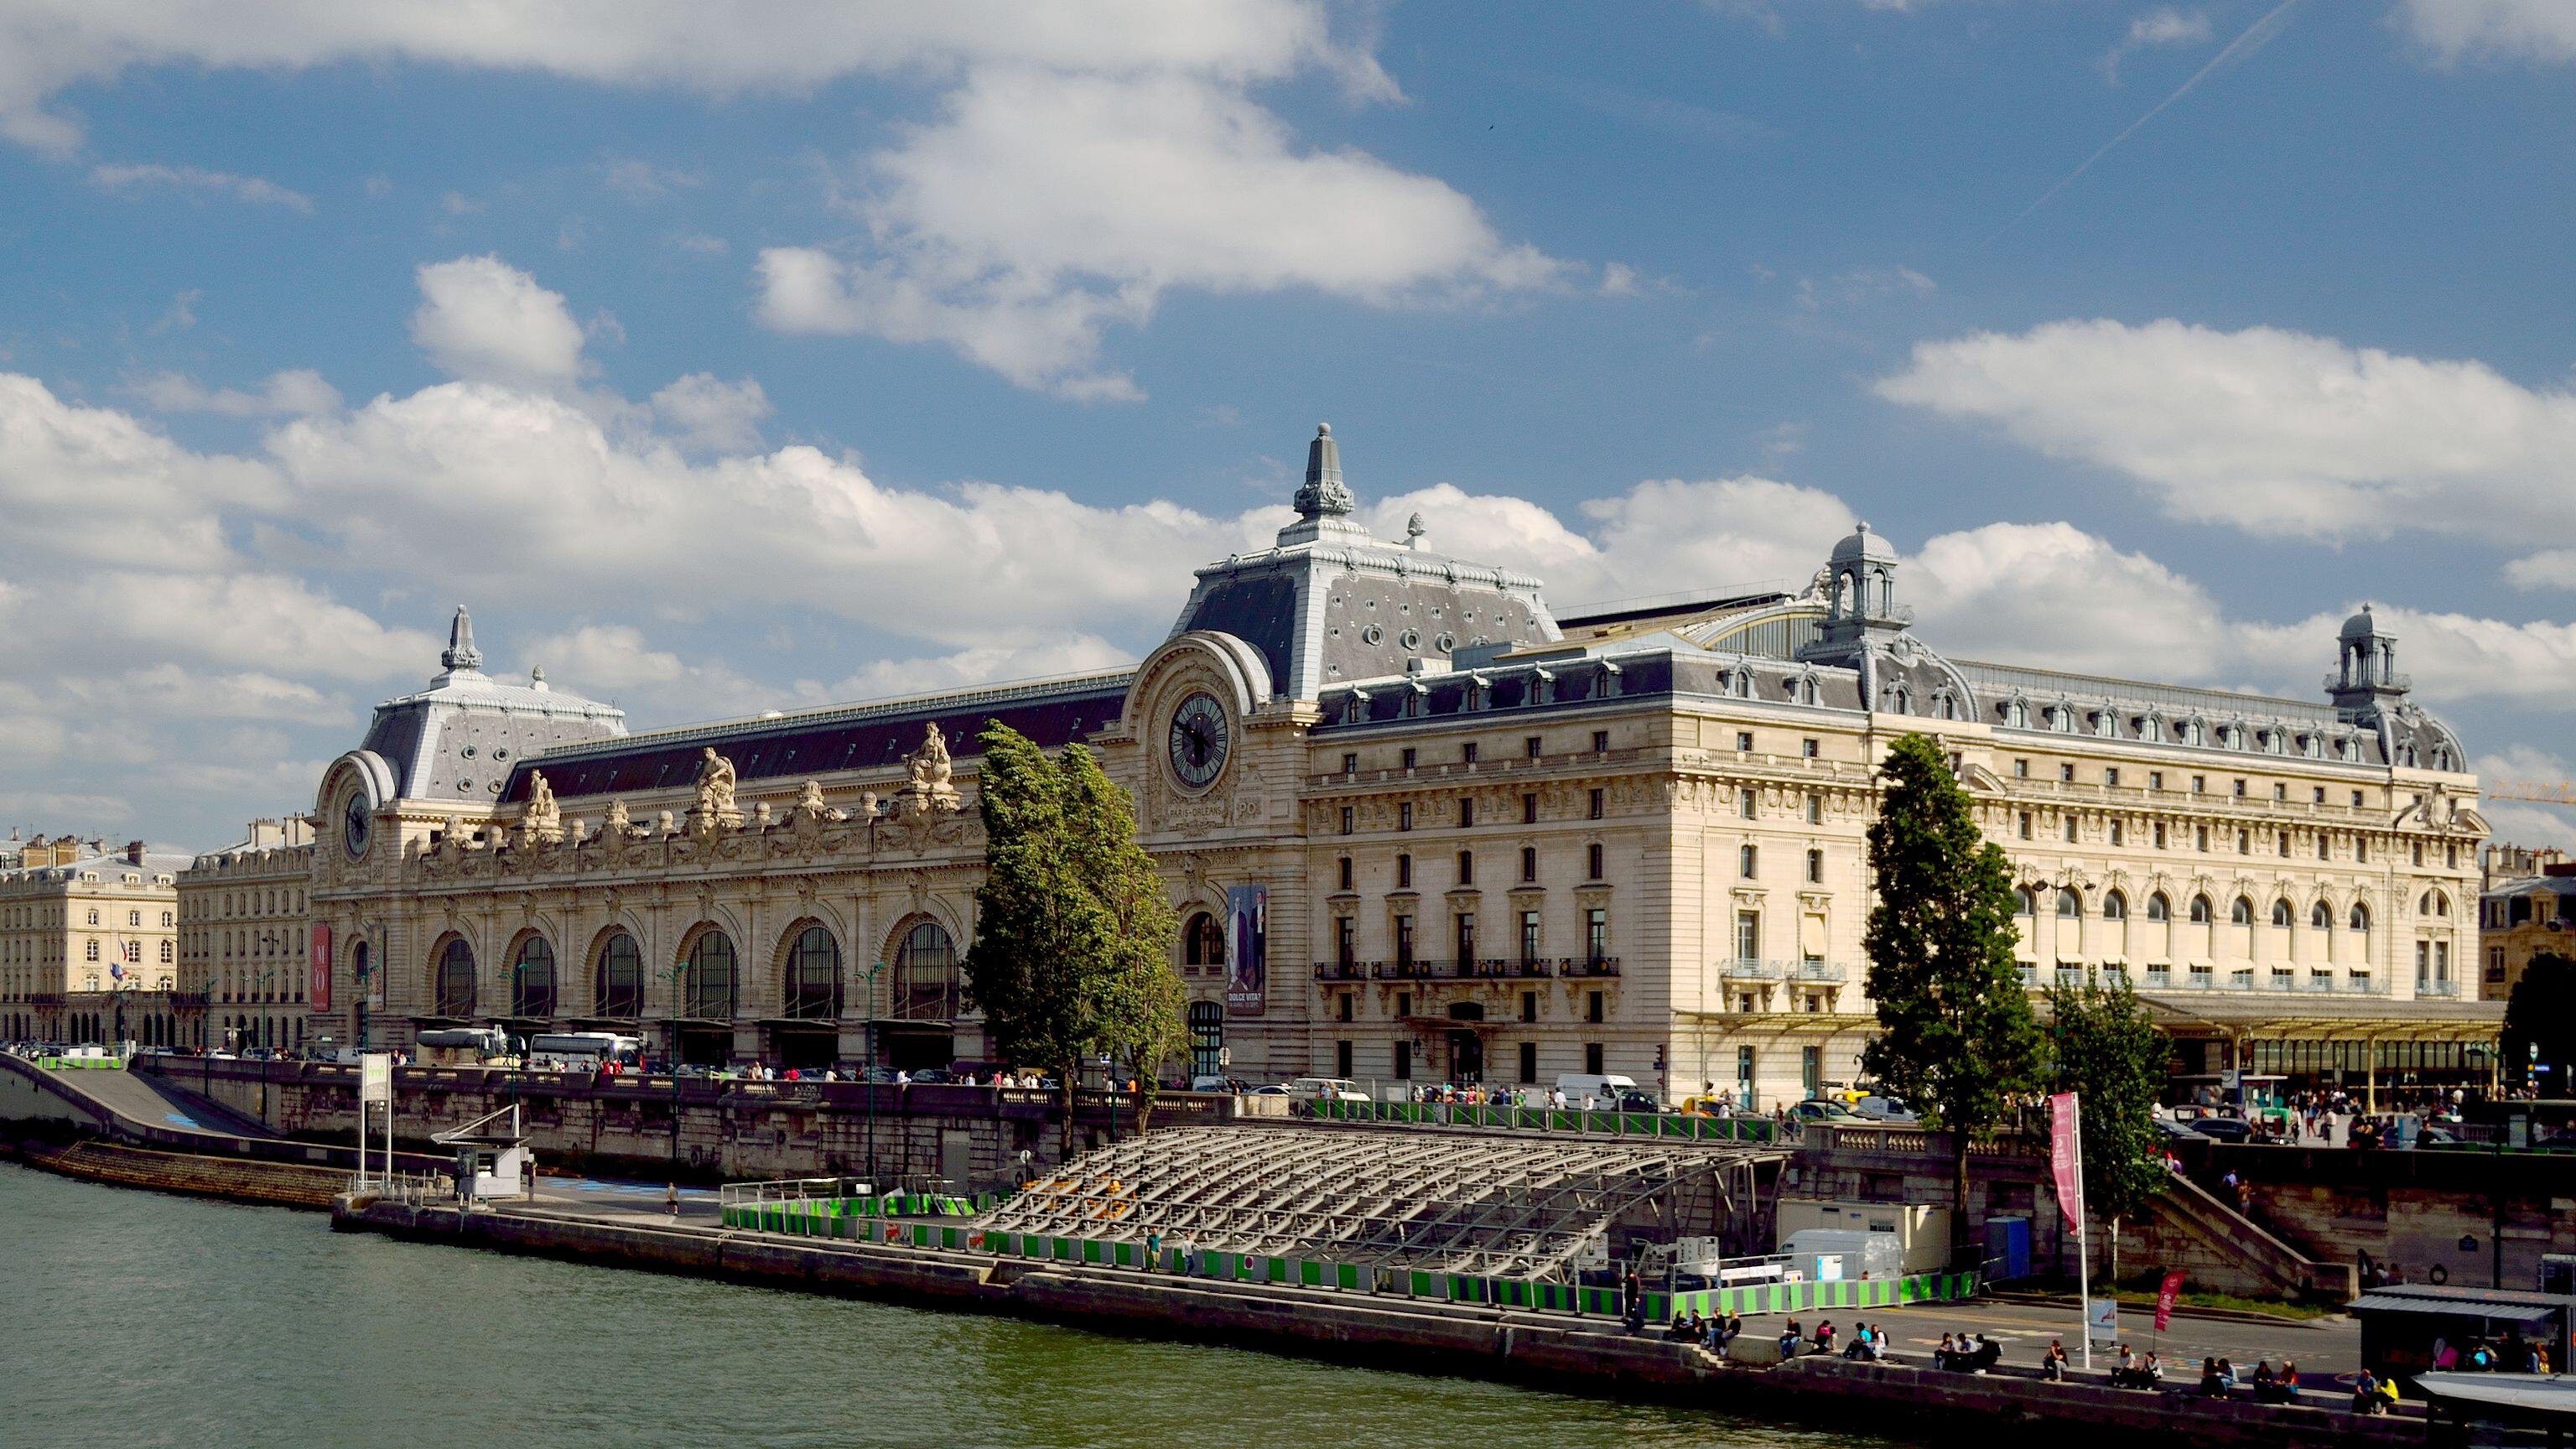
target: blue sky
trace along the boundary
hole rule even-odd
[[[190,6],[0,2],[0,459],[1,818],[210,847],[250,815],[297,808],[376,699],[425,679],[448,608],[471,603],[496,672],[531,665],[652,725],[1132,659],[1166,629],[1196,564],[1268,537],[1316,419],[1331,419],[1373,524],[1425,514],[1431,546],[1538,571],[1556,604],[1803,577],[1857,517],[1898,541],[1925,636],[1955,653],[2313,696],[2343,614],[2375,601],[2420,688],[2494,775],[2576,775],[2576,397],[2569,392],[2576,6],[2556,0],[1715,0],[1615,8],[1166,0],[920,7],[658,1],[457,19],[445,5],[280,3],[218,23]],[[2576,841],[2567,813],[2498,804],[2501,834]]]

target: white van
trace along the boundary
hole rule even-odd
[[[1633,1078],[1617,1074],[1565,1073],[1557,1077],[1556,1090],[1562,1093],[1570,1106],[1580,1108],[1588,1094],[1603,1109],[1614,1106],[1621,1094],[1640,1090]]]
[[[1353,1080],[1315,1077],[1305,1077],[1292,1080],[1287,1085],[1287,1094],[1294,1100],[1310,1103],[1325,1100],[1349,1103],[1367,1103],[1370,1099]]]

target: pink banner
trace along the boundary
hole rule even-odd
[[[2167,1329],[2171,1315],[2184,1281],[2184,1273],[2180,1270],[2170,1270],[2162,1279],[2157,1298],[2154,1321],[2155,1332],[2161,1333]]]
[[[2051,1171],[2057,1199],[2069,1227],[2078,1232],[2083,1231],[2078,1136],[2078,1102],[2076,1093],[2057,1093],[2049,1098],[2051,1117]]]
[[[331,931],[329,925],[317,924],[311,928],[310,943],[308,999],[310,1011],[317,1013],[329,1012],[331,1005]]]

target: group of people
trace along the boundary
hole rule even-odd
[[[1982,1332],[1973,1336],[1961,1330],[1957,1333],[1944,1332],[1932,1355],[1933,1368],[1944,1371],[1971,1373],[1987,1372],[2000,1364],[2002,1347]]]
[[[2286,1360],[2277,1373],[2265,1358],[2260,1360],[2250,1376],[2240,1376],[2228,1356],[2204,1357],[2198,1391],[2202,1397],[2224,1399],[2246,1392],[2257,1402],[2281,1404],[2296,1402],[2299,1391],[2299,1375],[2295,1361]]]
[[[2526,1340],[2516,1328],[2502,1342],[2481,1338],[2470,1340],[2465,1349],[2437,1338],[2431,1366],[2438,1371],[2511,1372],[2539,1375],[2551,1372],[2551,1360],[2547,1348],[2536,1340]]]

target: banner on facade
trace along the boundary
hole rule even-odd
[[[310,937],[308,999],[310,1011],[326,1014],[331,1008],[331,928],[326,924],[316,924],[311,927]]]
[[[386,1003],[385,980],[388,972],[381,968],[382,963],[373,962],[373,949],[367,940],[361,938],[353,948],[353,974],[364,980],[366,1009],[370,1012],[382,1012]]]
[[[2154,1328],[2159,1335],[2168,1328],[2170,1319],[2184,1281],[2183,1270],[2170,1270],[2164,1275],[2158,1291],[2154,1319]]]
[[[2084,1227],[2081,1183],[2080,1179],[2079,1110],[2077,1093],[2056,1093],[2049,1097],[2051,1124],[2051,1168],[2056,1197],[2069,1229],[2080,1233]]]
[[[1262,1016],[1266,1002],[1266,887],[1241,885],[1228,890],[1228,925],[1226,941],[1228,969],[1227,1004],[1230,1016]]]

